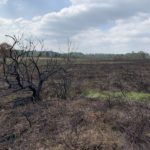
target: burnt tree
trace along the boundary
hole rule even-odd
[[[37,101],[37,100],[41,100],[40,94],[42,90],[42,88],[45,82],[50,78],[51,78],[60,72],[64,71],[64,73],[68,73],[67,72],[63,66],[58,63],[57,58],[52,58],[44,60],[45,61],[40,60],[40,53],[37,55],[36,49],[40,49],[41,52],[43,48],[43,44],[40,42],[37,44],[34,43],[36,42],[28,41],[26,43],[22,42],[22,39],[15,36],[9,36],[7,35],[13,42],[12,46],[9,47],[9,56],[4,55],[3,62],[3,72],[5,81],[8,83],[9,87],[10,88],[18,90],[28,90],[32,92],[32,100]],[[20,50],[18,50],[14,49],[16,48]]]

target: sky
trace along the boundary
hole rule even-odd
[[[72,51],[78,52],[89,53],[126,53],[134,51],[135,52],[141,51],[150,52],[150,10],[149,8],[150,4],[150,0],[0,0],[0,42],[10,41],[5,35],[7,34],[12,35],[18,35],[23,34],[28,39],[32,38],[35,39],[40,39],[44,41],[45,47],[48,50],[61,51],[63,52],[67,50],[67,40],[71,41],[72,45]]]

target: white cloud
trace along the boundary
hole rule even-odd
[[[110,53],[114,52],[119,53],[126,52],[134,50],[148,49],[150,41],[150,8],[149,10],[150,0],[128,0],[124,1],[116,0],[70,0],[72,5],[57,12],[48,13],[42,16],[36,16],[30,20],[26,20],[22,18],[14,19],[8,19],[0,18],[0,31],[1,35],[6,34],[14,34],[23,32],[28,35],[33,35],[46,40],[47,45],[51,48],[58,49],[59,44],[63,46],[66,42],[67,38],[72,39],[74,43],[79,43],[79,50],[86,52],[91,52],[91,49],[96,52],[105,52]]]
[[[114,53],[118,53],[131,52],[132,50],[136,51],[143,50],[147,50],[148,53],[150,51],[148,51],[150,40],[150,32],[149,28],[150,24],[150,15],[147,14],[143,15],[139,14],[139,16],[128,18],[130,19],[122,20],[117,20],[114,26],[106,31],[100,30],[96,28],[92,28],[88,30],[83,31],[80,33],[74,36],[73,39],[76,41],[80,41],[80,39],[84,39],[85,40],[81,43],[81,47],[89,52],[93,49],[96,51],[94,52]]]
[[[8,0],[0,0],[0,6],[2,4],[6,4]]]

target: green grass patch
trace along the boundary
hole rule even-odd
[[[83,95],[89,98],[96,98],[105,100],[109,98],[109,97],[113,97],[113,98],[117,97],[124,98],[128,100],[135,100],[137,101],[150,100],[150,95],[149,93],[135,92],[127,92],[123,94],[122,92],[106,91],[90,90],[88,90],[84,92]]]

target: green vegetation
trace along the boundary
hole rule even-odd
[[[139,92],[141,93],[137,92],[129,92],[122,94],[124,93],[120,92],[104,91],[90,90],[89,90],[88,90],[84,92],[83,95],[89,98],[96,98],[100,99],[105,100],[109,97],[121,97],[119,98],[123,97],[127,99],[128,100],[135,100],[137,101],[148,100],[150,99],[150,95],[149,93],[145,93]]]

